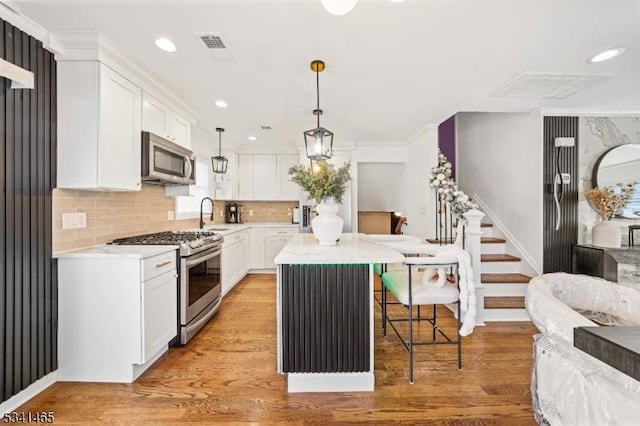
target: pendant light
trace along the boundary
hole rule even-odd
[[[340,16],[346,14],[354,8],[358,0],[321,0],[323,7],[331,14]]]
[[[320,116],[323,112],[319,106],[319,73],[323,71],[325,67],[325,63],[320,60],[315,60],[311,62],[311,70],[316,73],[317,108],[312,112],[317,118],[317,127],[313,129],[304,132],[306,153],[308,158],[316,161],[329,159],[332,155],[333,139],[334,134],[330,131],[320,126]]]
[[[215,128],[219,135],[219,152],[218,156],[212,157],[212,167],[214,173],[222,174],[226,173],[228,164],[228,159],[221,154],[221,135],[225,130],[222,128]]]

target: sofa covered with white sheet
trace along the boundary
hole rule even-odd
[[[617,326],[640,326],[640,291],[594,277],[561,273],[550,273],[533,278],[527,290],[526,307],[529,315],[540,332],[534,338],[534,361],[531,386],[535,419],[541,424],[562,425],[640,425],[640,382],[573,346],[574,331],[575,327],[608,325]]]

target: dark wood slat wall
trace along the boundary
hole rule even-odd
[[[56,128],[56,66],[53,54],[43,48],[42,43],[7,22],[0,20],[0,57],[33,72],[35,76],[35,89],[12,90],[10,81],[0,77],[0,165],[0,184],[2,191],[0,198],[0,275],[3,281],[0,296],[0,401],[4,401],[57,368],[57,276],[55,262],[52,258],[52,190],[55,184]]]
[[[545,273],[552,272],[571,272],[571,246],[577,243],[578,233],[578,138],[578,117],[544,117],[543,131],[544,135],[544,168],[543,181],[544,193],[543,210],[544,214],[543,257],[543,269]],[[556,217],[556,208],[553,195],[553,184],[556,172],[556,160],[557,150],[554,145],[556,137],[574,137],[577,145],[571,148],[561,148],[559,161],[561,173],[570,173],[571,180],[569,185],[563,185],[564,193],[561,204],[561,224],[559,230],[555,231]]]

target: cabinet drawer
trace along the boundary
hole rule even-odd
[[[274,229],[268,229],[266,233],[267,238],[268,237],[285,237],[290,238],[294,235],[298,233],[296,229],[283,228],[277,229],[278,228]]]
[[[177,268],[176,250],[144,259],[142,267],[142,281],[146,281],[150,279]]]

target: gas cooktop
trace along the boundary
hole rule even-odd
[[[164,232],[127,237],[113,240],[111,244],[122,245],[179,245],[180,249],[180,255],[183,257],[189,256],[214,247],[221,245],[223,241],[223,236],[211,231],[181,231],[177,232],[167,231]]]

